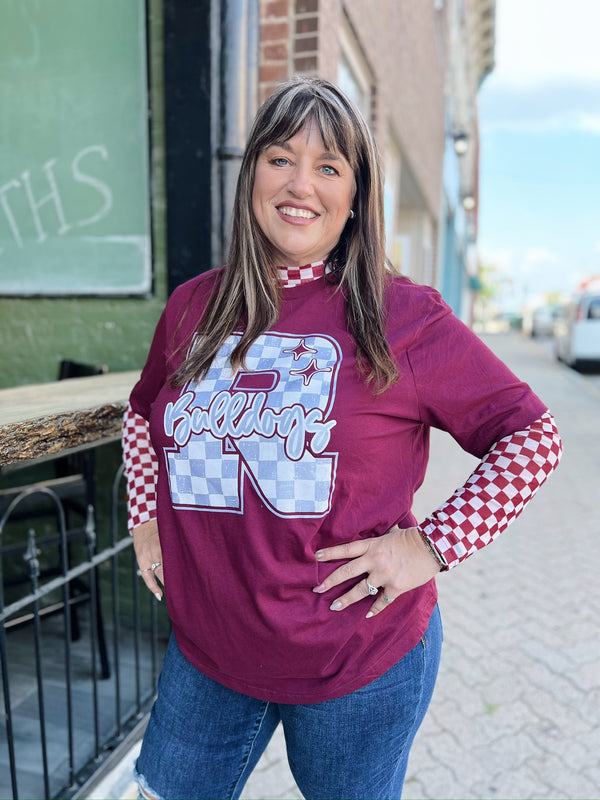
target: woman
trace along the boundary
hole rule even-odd
[[[124,440],[135,551],[144,582],[160,600],[164,586],[173,632],[137,768],[142,797],[237,798],[280,720],[283,724],[291,769],[303,795],[313,798],[400,798],[409,750],[433,692],[442,638],[434,575],[453,567],[493,539],[517,515],[557,464],[562,446],[547,407],[460,323],[435,291],[393,274],[384,253],[382,178],[374,142],[361,115],[332,83],[303,77],[284,84],[259,110],[240,169],[228,266],[204,274],[178,288],[169,299],[124,421]],[[410,510],[414,492],[424,479],[430,426],[449,431],[465,450],[483,459],[474,474],[440,509],[418,525]]]

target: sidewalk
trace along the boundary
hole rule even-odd
[[[414,748],[405,791],[405,799],[441,798],[600,798],[600,597],[598,548],[600,469],[600,392],[575,373],[555,362],[541,346],[514,334],[486,337],[487,344],[550,405],[563,439],[564,453],[560,467],[515,524],[488,548],[438,582],[446,636],[441,673],[432,705]],[[452,460],[446,443],[437,441],[432,463],[446,465]]]
[[[445,639],[439,679],[430,710],[413,747],[404,794],[405,800],[501,799],[534,800],[565,798],[592,800],[600,799],[600,589],[598,549],[600,481],[600,390],[556,362],[541,346],[516,334],[497,334],[482,338],[503,360],[541,396],[555,416],[566,448],[560,468],[517,522],[492,545],[438,580]],[[415,504],[418,518],[444,501],[472,470],[476,460],[463,453],[447,435],[435,433],[432,438],[431,467]],[[241,796],[247,800],[302,798],[287,765],[282,732],[279,728]],[[121,784],[117,782],[118,769],[94,798],[135,797],[121,767]]]

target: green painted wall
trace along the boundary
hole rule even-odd
[[[145,298],[0,298],[0,388],[56,380],[60,360],[66,358],[97,364],[106,364],[111,372],[141,368],[145,360],[156,323],[167,298],[165,231],[163,74],[162,53],[162,0],[149,0],[149,32],[150,90],[152,111],[151,120],[152,221],[154,284],[153,296]],[[92,96],[94,87],[89,87]]]

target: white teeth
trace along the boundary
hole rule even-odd
[[[283,206],[278,208],[278,210],[285,215],[293,217],[300,217],[309,219],[316,218],[318,215],[308,209],[304,209],[292,207]]]

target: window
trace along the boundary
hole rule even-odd
[[[2,156],[0,164],[0,295],[119,295],[148,293],[152,284],[151,264],[148,94],[144,0],[116,4],[97,1],[64,0],[60,3],[1,3],[2,65],[0,72],[0,106],[3,115]]]
[[[371,122],[371,88],[373,84],[372,74],[356,38],[346,17],[344,15],[340,36],[340,46],[341,54],[338,69],[338,84],[341,89],[355,104],[369,123]]]
[[[591,320],[600,320],[600,297],[592,298],[589,303],[587,317]]]

